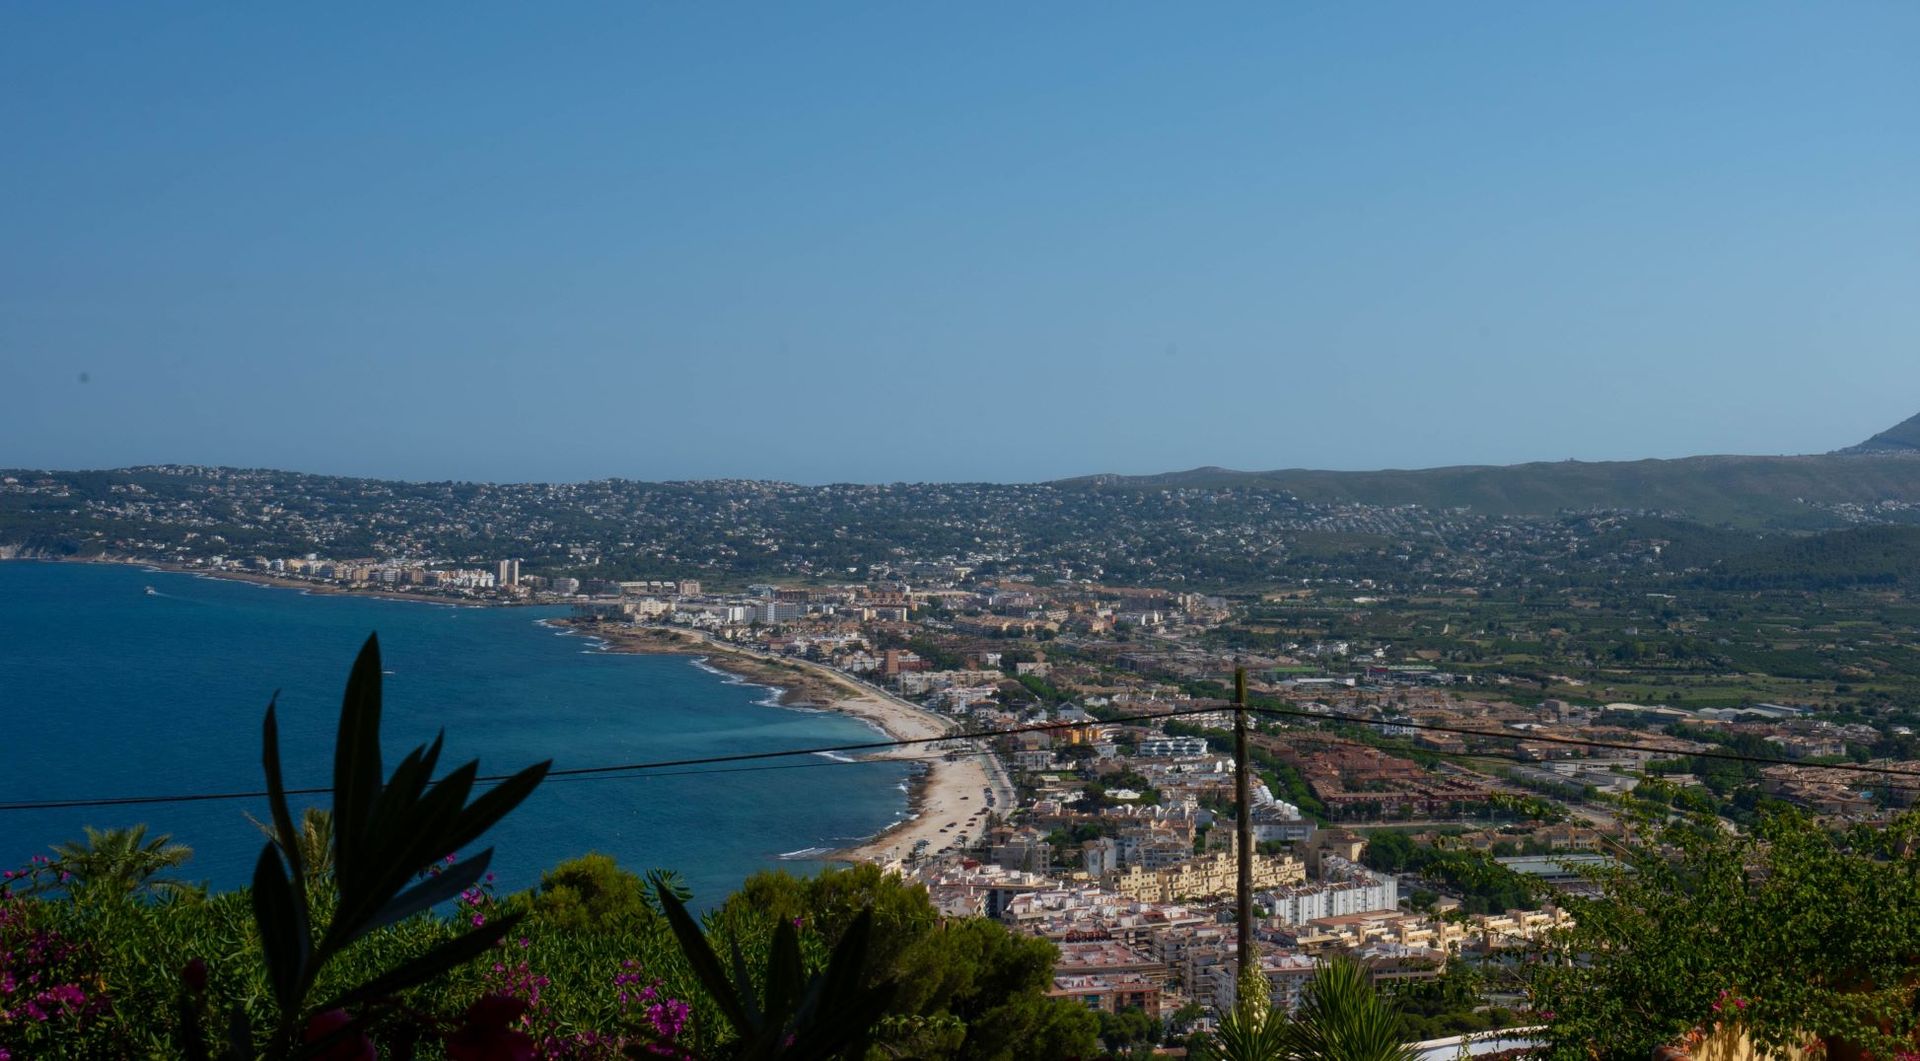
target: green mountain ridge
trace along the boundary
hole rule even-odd
[[[1280,491],[1307,501],[1390,505],[1413,504],[1436,509],[1465,508],[1494,515],[1543,516],[1569,512],[1616,510],[1671,513],[1700,521],[1782,529],[1817,529],[1847,522],[1834,508],[1920,501],[1920,445],[1908,450],[1886,449],[1803,456],[1710,456],[1606,462],[1541,462],[1502,466],[1458,466],[1408,470],[1336,471],[1293,469],[1251,472],[1209,467],[1157,475],[1131,476],[1100,475],[1060,481],[1057,486],[1089,490],[1240,489]]]
[[[1059,488],[1094,490],[1243,489],[1288,493],[1306,502],[1420,506],[1432,509],[1470,509],[1481,514],[1531,517],[1595,511],[1658,513],[1746,529],[1819,530],[1858,522],[1863,514],[1840,511],[1850,506],[1875,508],[1872,520],[1920,523],[1920,415],[1916,415],[1854,446],[1830,453],[1798,456],[1707,455],[1671,459],[1535,462],[1501,466],[1467,465],[1369,471],[1333,471],[1298,468],[1245,472],[1213,466],[1163,474],[1086,476],[1056,481]]]

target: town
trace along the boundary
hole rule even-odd
[[[914,820],[838,857],[876,863],[924,887],[942,913],[992,918],[1057,948],[1052,990],[1107,1016],[1142,1014],[1166,1036],[1206,1029],[1235,1003],[1233,717],[1227,682],[1237,669],[1248,675],[1259,958],[1275,1005],[1294,1008],[1315,969],[1343,954],[1401,1000],[1412,1029],[1437,1036],[1523,1025],[1531,1018],[1515,966],[1570,917],[1565,896],[1591,894],[1639,816],[1698,811],[1740,828],[1771,803],[1793,804],[1832,824],[1884,822],[1913,803],[1913,791],[1851,768],[1920,771],[1909,675],[1920,675],[1920,650],[1884,620],[1910,607],[1817,561],[1800,581],[1754,593],[1728,532],[1657,514],[1612,512],[1534,519],[1300,501],[1233,490],[1091,493],[1050,486],[800,488],[756,483],[494,487],[330,481],[214,469],[157,468],[120,473],[8,474],[0,490],[14,555],[101,556],[325,591],[563,609],[555,621],[621,649],[696,653],[721,666],[828,709],[861,701],[888,733],[937,736],[933,761],[915,761]]]

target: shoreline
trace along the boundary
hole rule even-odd
[[[934,740],[956,729],[954,721],[822,664],[773,656],[689,630],[669,627],[617,625],[552,616],[539,624],[594,640],[603,652],[692,656],[706,666],[747,683],[775,690],[772,707],[832,711],[858,718],[889,740],[925,742],[866,751],[861,758],[898,760],[910,764],[905,815],[871,836],[839,849],[805,849],[809,858],[827,862],[888,864],[906,860],[924,839],[924,854],[935,855],[951,851],[962,834],[976,842],[996,815],[1003,817],[1012,809],[1014,793],[991,750],[982,749],[952,757]],[[451,607],[527,607],[535,602],[474,600],[372,589],[360,590],[255,572],[215,570],[134,557],[110,556],[76,557],[10,556],[0,558],[54,563],[113,564],[322,595],[368,598]],[[990,815],[985,795],[990,791],[997,800]]]
[[[551,625],[600,639],[606,651],[701,656],[707,665],[753,684],[780,689],[776,703],[786,707],[834,711],[861,719],[893,740],[930,741],[953,731],[953,721],[817,663],[773,657],[696,633],[675,628],[622,626],[556,619]],[[847,848],[811,853],[821,861],[888,863],[906,859],[920,840],[927,841],[925,853],[936,854],[950,850],[962,833],[977,841],[991,818],[984,794],[993,790],[998,801],[993,810],[1003,815],[1012,808],[1012,793],[1000,771],[989,768],[990,750],[949,759],[938,744],[924,743],[868,751],[862,757],[901,760],[919,766],[909,779],[907,816]]]
[[[353,589],[336,584],[247,571],[212,570],[191,565],[134,557],[99,556],[87,557],[61,557],[30,555],[0,556],[0,562],[14,561],[72,564],[98,564],[132,566],[146,570],[190,575],[208,579],[239,582],[273,588],[295,590],[318,596],[336,596],[399,601],[453,607],[487,608],[540,606],[542,602],[476,600],[447,595],[414,593],[380,589]]]

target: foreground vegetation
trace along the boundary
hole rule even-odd
[[[594,1058],[1086,1058],[1146,1055],[1169,1029],[1138,1013],[1100,1014],[1050,994],[1055,948],[982,918],[942,918],[921,888],[868,866],[808,878],[764,872],[696,920],[674,874],[634,874],[595,854],[560,864],[524,893],[495,895],[486,852],[458,855],[538,785],[543,765],[472,798],[473,764],[438,773],[438,744],[413,750],[389,774],[380,766],[378,648],[371,640],[355,667],[342,712],[331,810],[291,816],[281,789],[274,711],[262,729],[272,816],[251,889],[215,896],[178,879],[186,849],[143,830],[95,832],[0,878],[0,1061],[32,1057],[587,1059]],[[1909,814],[1889,828],[1828,829],[1789,807],[1759,807],[1748,830],[1651,804],[1618,869],[1596,871],[1600,897],[1568,900],[1576,927],[1497,971],[1543,1021],[1555,1057],[1645,1057],[1655,1048],[1731,1028],[1770,1050],[1815,1045],[1832,1057],[1910,1057],[1920,1042],[1920,818]],[[1478,973],[1456,966],[1435,983],[1376,994],[1361,968],[1336,959],[1318,970],[1297,1016],[1272,1012],[1257,978],[1215,1030],[1189,1036],[1195,1055],[1225,1060],[1403,1059],[1408,1033],[1434,1014],[1476,1011]],[[1477,858],[1440,862],[1385,832],[1370,853],[1375,864],[1476,884],[1495,908],[1533,900]]]
[[[380,661],[371,638],[349,678],[336,747],[332,809],[292,817],[283,792],[274,708],[263,723],[263,756],[272,813],[251,889],[214,896],[173,876],[191,852],[144,829],[96,832],[0,879],[0,1061],[29,1057],[368,1058],[530,1059],[535,1058],[1090,1058],[1143,1047],[1160,1032],[1125,1014],[1104,1019],[1068,999],[1051,997],[1054,946],[979,918],[942,919],[922,889],[867,865],[807,879],[764,872],[697,921],[674,874],[655,871],[642,878],[595,854],[561,864],[527,892],[496,897],[485,851],[463,859],[454,848],[474,841],[533,790],[547,767],[536,764],[471,800],[474,763],[438,774],[439,741],[411,752],[388,775],[379,762]]]
[[[728,1043],[740,1038],[680,944],[652,886],[597,854],[556,867],[531,891],[496,899],[482,887],[459,899],[451,916],[417,915],[371,934],[342,953],[315,986],[318,996],[349,991],[486,923],[512,922],[500,943],[429,982],[399,991],[356,1029],[381,1056],[507,1057],[732,1056]],[[18,1057],[181,1057],[193,1026],[219,1033],[235,1012],[254,1027],[270,1027],[279,1012],[249,893],[154,896],[101,883],[73,882],[63,893],[0,899],[0,977],[13,977],[38,999],[0,1017],[0,1048]],[[923,892],[867,866],[806,879],[763,873],[700,920],[719,954],[739,952],[759,990],[779,926],[791,928],[806,969],[822,968],[863,911],[873,911],[864,979],[898,984],[872,1032],[880,1056],[975,1058],[1099,1056],[1097,1020],[1086,1009],[1044,996],[1051,983],[1053,948],[977,918],[942,923]],[[518,1044],[522,1053],[471,1053],[476,1006],[510,1016],[492,1029],[495,1046]],[[309,1017],[302,1032],[328,1026],[320,1012]],[[289,1044],[262,1053],[297,1057],[298,1044]]]
[[[1549,1019],[1555,1057],[1646,1057],[1663,1044],[1692,1042],[1713,1025],[1736,1027],[1770,1052],[1812,1045],[1834,1058],[1909,1058],[1920,1054],[1920,818],[1908,813],[1888,828],[1861,826],[1835,832],[1790,809],[1763,815],[1752,832],[1733,834],[1706,815],[1649,823],[1621,866],[1594,873],[1605,892],[1599,899],[1570,901],[1577,926],[1560,938],[1534,977],[1536,1007]]]

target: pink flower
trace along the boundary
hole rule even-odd
[[[531,1061],[535,1056],[535,1044],[531,1036],[510,1027],[525,1015],[529,1005],[528,1001],[497,993],[484,996],[467,1009],[462,1026],[444,1040],[447,1057],[452,1061]]]
[[[486,1027],[505,1027],[521,1017],[529,1007],[526,1001],[501,993],[491,993],[482,997],[469,1006],[464,1015],[465,1023]]]
[[[362,1032],[355,1030],[333,1040],[332,1045],[313,1055],[319,1061],[377,1061],[373,1042]],[[309,1021],[302,1039],[307,1043],[320,1042],[349,1025],[352,1019],[345,1010],[337,1009],[316,1015]]]

